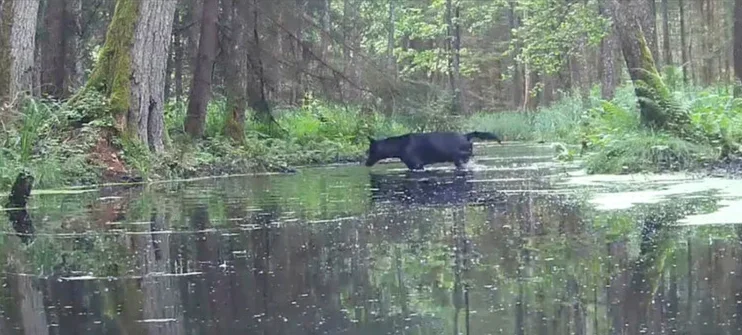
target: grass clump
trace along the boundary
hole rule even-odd
[[[583,99],[579,93],[574,93],[547,107],[541,107],[532,112],[525,112],[513,111],[494,113],[479,112],[475,114],[465,122],[464,128],[471,130],[485,130],[495,132],[503,138],[512,141],[555,141],[576,142],[578,134],[575,130],[575,125],[579,122],[584,106]]]
[[[16,177],[21,171],[26,170],[34,176],[37,188],[48,188],[68,184],[88,183],[98,179],[101,167],[89,163],[87,153],[91,151],[100,135],[95,126],[87,126],[78,128],[73,131],[61,131],[68,128],[69,121],[66,117],[73,113],[66,105],[47,100],[35,99],[25,99],[18,106],[9,122],[3,125],[4,130],[0,136],[0,189],[4,190],[9,189]]]

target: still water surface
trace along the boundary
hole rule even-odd
[[[540,334],[741,334],[742,325],[742,229],[733,224],[679,225],[686,215],[714,212],[728,199],[713,189],[667,194],[664,199],[606,209],[595,205],[599,193],[603,204],[617,204],[627,194],[670,187],[678,181],[582,183],[564,182],[576,168],[553,162],[550,147],[512,144],[505,146],[477,145],[477,159],[470,172],[454,172],[451,165],[412,174],[400,164],[383,164],[370,169],[358,165],[304,169],[296,175],[262,175],[161,183],[131,188],[105,188],[76,193],[35,195],[29,207],[34,234],[19,236],[10,224],[1,225],[0,256],[3,265],[0,293],[0,334]]]

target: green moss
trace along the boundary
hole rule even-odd
[[[81,93],[91,89],[98,90],[110,99],[110,111],[116,119],[119,130],[126,130],[126,115],[130,107],[131,79],[131,50],[134,39],[135,28],[138,14],[139,0],[118,0],[115,9],[114,14],[106,35],[106,40],[99,56],[98,63],[84,89]]]

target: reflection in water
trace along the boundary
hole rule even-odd
[[[549,148],[514,146],[479,150],[483,168],[471,171],[436,170],[412,173],[353,166],[307,170],[295,175],[230,178],[184,183],[158,184],[142,188],[31,198],[36,239],[25,245],[9,224],[0,237],[0,257],[4,263],[0,303],[0,333],[5,334],[453,334],[740,334],[742,310],[742,229],[719,226],[677,228],[673,224],[685,213],[709,211],[719,202],[711,193],[613,212],[598,212],[566,192],[552,192],[548,177],[564,169],[548,166]]]
[[[496,190],[491,188],[488,184],[486,189],[480,189],[471,182],[474,173],[470,171],[439,171],[433,170],[431,171],[417,171],[413,172],[407,171],[401,174],[379,173],[369,173],[372,201],[380,203],[427,206],[486,205],[503,198]]]
[[[13,184],[5,206],[7,208],[8,218],[13,228],[17,233],[18,236],[24,244],[30,243],[33,239],[34,227],[27,210],[27,203],[30,196],[35,178],[31,175],[25,172],[21,172],[17,177]]]

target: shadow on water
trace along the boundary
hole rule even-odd
[[[397,170],[394,164],[375,170],[352,166],[305,170],[296,175],[229,178],[82,193],[31,197],[27,213],[34,227],[33,240],[25,242],[11,224],[0,231],[0,259],[4,263],[0,293],[0,334],[9,334],[463,334],[739,334],[742,290],[742,229],[730,226],[680,227],[674,223],[685,214],[711,211],[719,205],[713,193],[676,197],[664,202],[618,211],[597,211],[579,198],[556,189],[548,179],[564,169],[550,165],[549,148],[514,146],[499,148],[478,147],[480,168],[463,173],[445,169],[411,173]]]

